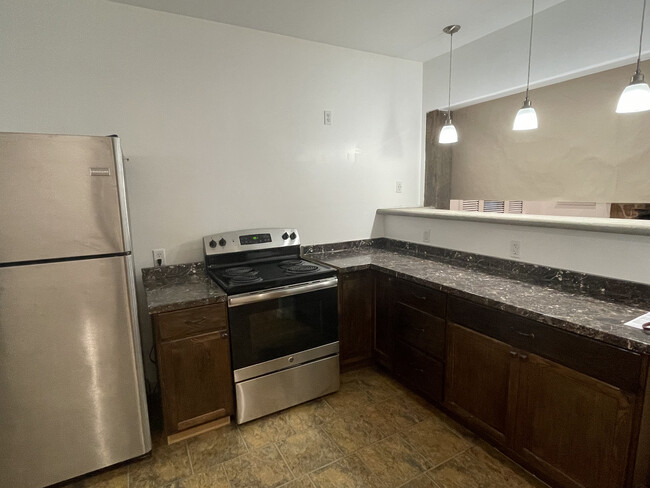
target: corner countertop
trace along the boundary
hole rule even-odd
[[[148,310],[149,314],[172,311],[199,306],[223,302],[226,300],[226,293],[207,276],[203,262],[142,269],[143,282],[146,296]]]
[[[565,291],[487,272],[470,266],[460,266],[446,261],[410,255],[403,252],[371,247],[361,247],[356,249],[304,254],[307,258],[335,267],[342,273],[366,269],[372,269],[482,304],[538,321],[542,323],[639,353],[650,354],[650,335],[623,324],[643,314],[648,311],[575,291]]]

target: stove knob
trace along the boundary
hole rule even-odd
[[[286,232],[284,232],[281,237],[282,237],[283,240],[287,240],[289,237],[288,233]]]
[[[293,240],[294,238],[295,240],[297,236],[295,232],[292,232],[289,237]]]
[[[219,241],[219,245],[222,247],[226,245],[227,242],[226,241],[224,238],[221,238]]]
[[[209,242],[209,246],[212,248],[215,248],[217,246],[217,242],[213,239]]]

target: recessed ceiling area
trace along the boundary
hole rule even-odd
[[[454,38],[454,47],[459,47],[530,16],[531,1],[513,0],[181,0],[111,0],[120,3],[228,24],[369,52],[418,61],[426,61],[448,51],[449,37],[442,33],[443,26],[459,23],[463,28]],[[565,0],[537,0],[536,13],[560,3]]]

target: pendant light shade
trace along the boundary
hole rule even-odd
[[[448,98],[448,109],[446,121],[439,134],[438,141],[441,144],[445,144],[456,143],[458,140],[458,136],[457,131],[451,119],[451,111],[450,107],[451,93],[452,65],[453,43],[453,35],[460,30],[460,25],[451,25],[444,28],[443,32],[450,35],[450,52],[449,75]]]
[[[440,132],[438,142],[442,144],[456,143],[458,140],[458,136],[457,131],[450,119],[449,119],[442,128]]]
[[[646,0],[644,0],[639,47],[639,54],[637,60],[636,71],[632,78],[630,83],[624,90],[620,97],[616,110],[617,113],[632,113],[646,111],[650,110],[650,88],[644,80],[644,76],[640,70],[640,65],[642,45]]]
[[[538,128],[538,124],[537,117],[535,110],[532,108],[530,100],[526,100],[522,108],[518,111],[513,124],[513,130],[517,131],[532,130]]]
[[[532,50],[533,28],[535,5],[535,0],[532,0],[532,7],[530,33],[529,46],[528,69],[526,91],[525,99],[522,108],[517,113],[513,125],[513,130],[518,131],[532,130],[538,128],[538,122],[536,113],[529,99],[530,73]]]

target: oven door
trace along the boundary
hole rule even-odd
[[[232,296],[228,298],[231,341],[232,361],[236,381],[241,381],[285,368],[290,367],[328,355],[338,353],[337,277],[279,288]]]

